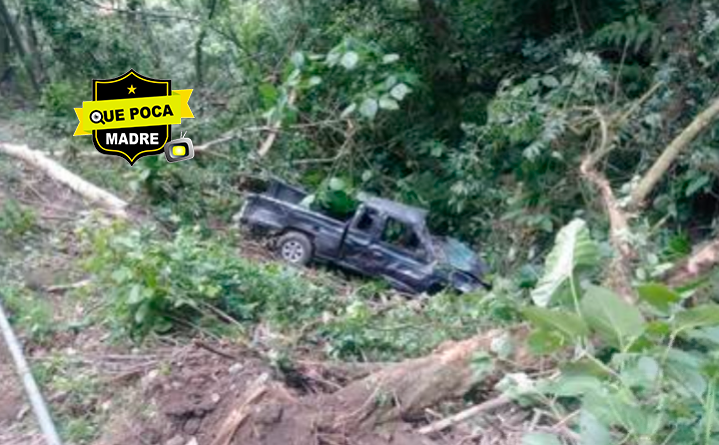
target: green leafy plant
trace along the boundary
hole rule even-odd
[[[87,270],[96,276],[97,290],[105,296],[107,321],[121,331],[139,339],[152,332],[163,333],[174,329],[196,327],[207,319],[224,320],[223,313],[241,322],[249,322],[264,318],[281,328],[320,314],[328,301],[329,293],[327,289],[302,279],[297,270],[272,263],[255,263],[239,256],[227,239],[205,239],[198,228],[183,228],[167,240],[153,228],[129,229],[119,226],[92,232],[87,239],[87,256],[84,262]]]
[[[716,421],[716,387],[719,376],[719,358],[715,351],[719,338],[716,334],[719,326],[719,305],[703,304],[690,308],[683,308],[680,294],[658,283],[646,283],[637,287],[640,300],[637,305],[629,303],[609,289],[594,285],[573,288],[580,305],[560,302],[555,308],[527,307],[522,312],[535,328],[528,344],[538,354],[558,354],[562,345],[574,345],[574,353],[571,359],[561,361],[558,377],[541,379],[533,383],[535,389],[554,410],[579,410],[578,429],[584,443],[668,443],[679,444],[712,443],[719,438],[719,425]],[[563,280],[573,274],[576,268],[590,262],[576,261],[565,252]],[[577,223],[572,221],[562,237],[558,236],[557,245],[566,249],[569,239],[576,239]],[[584,243],[590,242],[587,236],[582,236]]]
[[[16,240],[30,233],[37,228],[37,218],[36,214],[30,207],[21,205],[16,200],[10,199],[6,199],[3,203],[0,209],[0,234],[7,238]]]
[[[561,297],[568,292],[575,293],[576,281],[575,273],[597,265],[599,260],[599,253],[596,245],[591,238],[585,222],[580,219],[576,219],[564,227],[558,232],[554,246],[546,258],[545,270],[544,274],[531,294],[534,303],[542,308],[549,305],[552,299]]]

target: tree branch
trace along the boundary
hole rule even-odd
[[[700,133],[702,133],[719,114],[719,98],[717,98],[701,113],[671,142],[645,175],[631,195],[630,208],[640,208],[654,188],[676,159]]]
[[[278,120],[272,124],[270,129],[270,133],[263,142],[258,150],[259,157],[265,157],[271,148],[275,141],[279,130],[281,125],[281,120]],[[292,106],[296,100],[297,92],[293,88],[289,94],[287,104],[288,106]]]
[[[690,257],[679,263],[663,274],[662,278],[670,287],[677,287],[696,279],[703,275],[719,264],[719,237],[694,250],[695,251]]]
[[[629,264],[636,255],[628,239],[630,232],[627,215],[618,203],[608,180],[596,170],[596,164],[613,149],[608,122],[601,110],[594,108],[593,112],[599,122],[600,132],[600,139],[599,146],[585,157],[580,166],[580,172],[586,179],[596,187],[599,192],[610,223],[610,242],[619,255],[612,263],[609,270],[609,277],[612,281],[611,286],[619,292],[629,302],[634,302],[634,294],[630,285]]]

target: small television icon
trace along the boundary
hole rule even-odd
[[[192,142],[189,138],[185,138],[183,134],[181,138],[173,140],[165,144],[164,151],[167,161],[171,163],[187,160],[194,158],[194,150]]]

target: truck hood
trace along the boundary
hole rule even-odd
[[[487,272],[487,267],[475,252],[470,247],[456,239],[449,237],[435,239],[435,243],[441,261],[452,268],[466,273],[481,281],[484,276]]]

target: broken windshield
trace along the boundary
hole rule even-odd
[[[481,264],[475,252],[465,244],[454,238],[447,237],[442,244],[442,250],[447,262],[453,267],[457,269],[469,272],[474,272],[479,266],[481,269]]]

